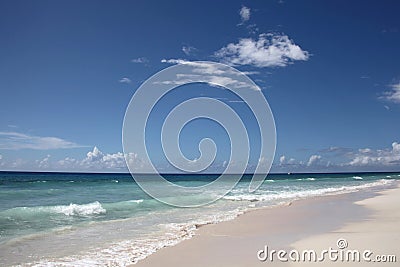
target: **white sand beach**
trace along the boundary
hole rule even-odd
[[[368,249],[374,253],[369,255],[372,260],[368,262],[368,266],[396,266],[396,263],[384,263],[372,262],[377,255],[395,255],[399,261],[400,251],[398,244],[400,237],[400,210],[397,205],[400,201],[400,187],[384,191],[371,193],[360,192],[295,201],[291,205],[257,210],[249,212],[231,221],[201,227],[194,238],[182,242],[175,246],[162,249],[134,266],[269,266],[299,266],[335,264],[335,266],[347,266],[352,265],[363,266],[364,262],[357,263],[341,261],[331,262],[328,256],[320,263],[295,262],[288,258],[288,262],[281,262],[276,255],[272,262],[270,258],[263,261],[258,259],[257,252],[268,246],[269,250],[283,250],[288,253],[292,250],[315,250],[318,256],[321,251],[331,248],[338,250],[337,243],[338,239],[344,239],[348,245],[347,249],[363,251]]]

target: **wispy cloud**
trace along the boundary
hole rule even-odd
[[[326,155],[341,156],[343,156],[349,153],[353,152],[353,149],[344,147],[339,147],[333,146],[331,147],[319,150],[318,152]]]
[[[15,132],[0,132],[0,149],[14,150],[25,149],[43,150],[60,149],[67,149],[71,148],[86,147],[72,142],[56,137],[43,137],[31,135]]]
[[[239,14],[241,18],[241,22],[243,23],[249,20],[251,15],[251,9],[245,6],[244,6],[239,10]]]
[[[141,57],[133,59],[130,61],[133,63],[140,63],[144,64],[149,62],[150,61],[146,58],[144,57]]]
[[[131,80],[129,78],[125,77],[121,79],[120,78],[119,82],[122,83],[130,84],[131,82]]]
[[[51,155],[47,155],[47,156],[38,162],[38,167],[41,169],[49,169],[50,167],[50,161]]]
[[[240,39],[238,43],[231,43],[219,50],[214,54],[223,62],[232,65],[249,65],[257,67],[283,67],[295,61],[305,61],[309,59],[309,53],[293,42],[287,35],[279,34],[260,34],[258,40],[247,38]]]
[[[183,46],[182,49],[183,52],[188,56],[196,52],[198,50],[195,47],[191,46]]]
[[[390,27],[392,28],[383,29],[381,32],[384,34],[389,34],[389,33],[393,34],[393,33],[395,34],[399,32],[399,29],[397,28]]]
[[[240,78],[236,72],[235,72],[230,68],[221,64],[218,65],[200,61],[189,61],[181,59],[164,59],[160,61],[164,63],[175,64],[181,64],[186,65],[191,68],[187,70],[191,73],[180,74],[176,74],[176,79],[172,80],[158,82],[158,83],[167,84],[180,85],[195,82],[200,80],[211,85],[226,87],[230,87],[238,89],[250,89],[258,91],[262,90],[258,86],[254,84],[250,86],[248,82],[243,81],[241,76]]]
[[[388,101],[396,103],[400,103],[400,81],[399,83],[390,85],[391,89],[392,90],[384,92],[382,96],[379,97],[379,99]]]

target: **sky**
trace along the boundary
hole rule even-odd
[[[128,1],[0,1],[0,170],[107,172],[127,172],[122,143],[122,128],[125,112],[131,99],[142,83],[159,71],[178,63],[189,64],[194,61],[211,61],[227,64],[247,74],[258,86],[270,105],[275,120],[277,141],[272,172],[400,171],[400,23],[398,12],[400,5],[398,1]],[[167,112],[182,101],[191,97],[208,96],[225,102],[247,119],[251,148],[249,166],[254,166],[260,161],[257,151],[260,141],[248,110],[245,105],[220,88],[204,85],[182,86],[165,98],[151,119],[155,124],[146,140],[155,165],[165,172],[175,172],[165,160],[160,142],[160,128]],[[193,161],[199,157],[198,143],[203,137],[215,138],[219,153],[210,171],[219,172],[224,169],[229,161],[229,136],[218,124],[205,120],[198,120],[190,123],[181,131],[180,142],[183,154]],[[142,160],[139,155],[132,153],[133,164],[140,169]]]

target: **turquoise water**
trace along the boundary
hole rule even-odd
[[[296,199],[329,194],[338,194],[363,190],[374,190],[391,186],[395,180],[400,179],[400,173],[360,173],[338,174],[270,174],[260,188],[254,193],[248,193],[248,187],[251,176],[245,176],[231,192],[220,200],[207,206],[196,208],[176,208],[161,203],[149,197],[138,187],[129,174],[82,174],[60,173],[28,173],[0,172],[0,265],[4,266],[17,264],[34,263],[39,266],[63,264],[73,266],[102,266],[106,264],[121,266],[137,261],[149,255],[161,247],[173,245],[195,234],[196,228],[200,225],[232,219],[250,209],[266,206],[283,205]],[[197,186],[210,182],[218,176],[212,175],[167,175],[166,179],[184,186]],[[200,197],[187,195],[170,197]]]

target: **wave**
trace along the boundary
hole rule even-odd
[[[163,234],[152,237],[130,239],[111,243],[105,248],[94,248],[82,254],[71,255],[56,259],[44,259],[31,263],[34,266],[109,266],[129,266],[138,262],[146,258],[162,248],[174,246],[182,241],[193,237],[199,227],[210,224],[214,224],[225,221],[231,220],[244,213],[244,211],[236,209],[227,213],[210,215],[201,219],[193,220],[186,223],[167,223],[159,225]]]
[[[298,181],[315,181],[316,179],[311,177],[309,178],[303,178],[295,179]]]
[[[173,246],[184,240],[192,237],[197,229],[196,225],[190,224],[167,224],[163,226],[167,233],[156,238],[148,238],[115,242],[110,243],[106,248],[99,249],[95,248],[83,254],[71,255],[56,259],[43,259],[29,264],[29,266],[83,266],[129,266],[140,261],[162,248]]]
[[[138,204],[143,202],[145,200],[141,199],[138,199],[140,200],[130,200],[127,202],[133,203],[137,203]]]
[[[84,216],[97,215],[104,214],[106,213],[106,209],[104,209],[100,203],[100,202],[96,201],[95,202],[87,204],[80,205],[71,203],[70,205],[66,206],[60,205],[62,206],[56,206],[52,208],[55,212],[65,214],[63,215],[72,216]]]
[[[363,180],[363,177],[357,176],[353,176],[352,178],[356,180]]]
[[[131,200],[112,203],[104,203],[102,204],[98,201],[93,202],[85,204],[79,204],[71,203],[68,205],[42,206],[22,207],[17,207],[6,210],[0,212],[0,216],[7,218],[29,219],[31,217],[37,217],[41,215],[58,215],[84,217],[89,217],[98,215],[102,215],[106,214],[108,209],[111,211],[114,210],[128,209],[128,210],[132,208],[132,204],[136,205],[141,203],[145,200],[141,199]]]
[[[105,214],[107,212],[98,201],[86,204],[76,204],[72,203],[68,205],[45,206],[23,207],[17,207],[0,212],[0,215],[5,217],[12,218],[23,218],[36,217],[42,215],[53,215],[77,216],[89,216]]]
[[[241,194],[224,196],[223,199],[233,201],[248,201],[252,202],[259,201],[287,200],[292,200],[296,199],[329,194],[337,194],[353,192],[368,188],[390,184],[393,180],[382,179],[375,182],[368,183],[361,185],[349,186],[345,186],[325,188],[307,190],[297,191],[292,191],[282,192],[274,194]]]

